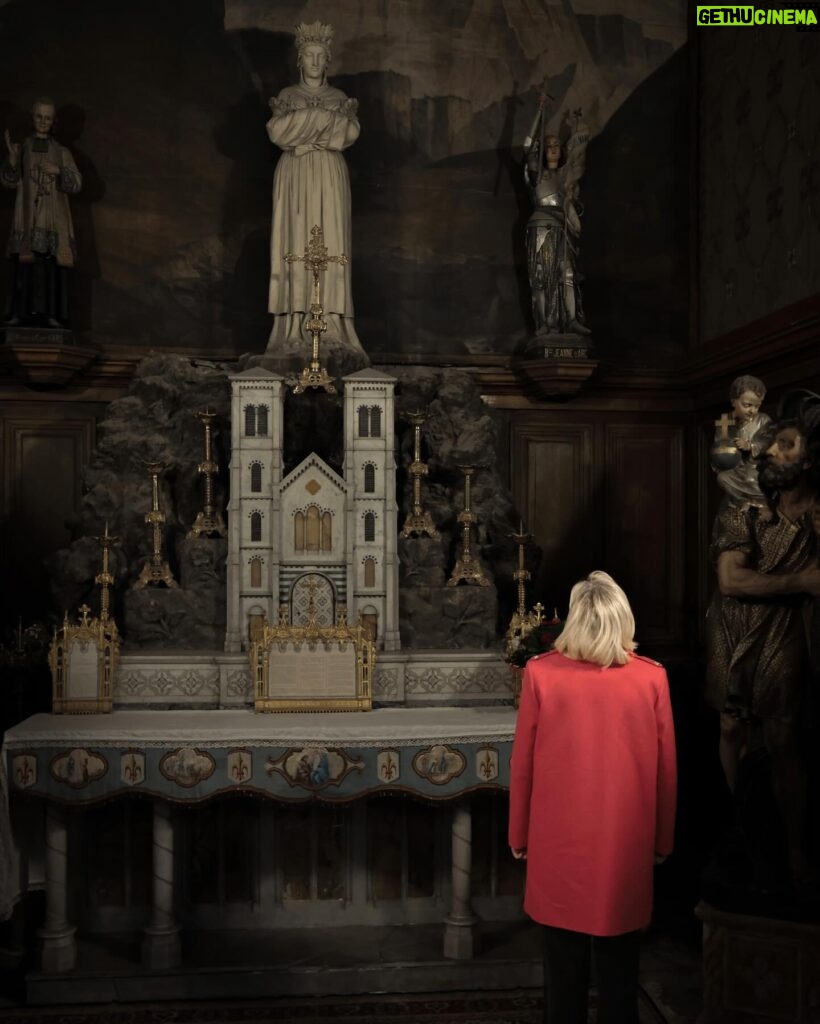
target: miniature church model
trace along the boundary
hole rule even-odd
[[[263,368],[253,368],[232,376],[231,444],[226,652],[247,650],[252,634],[266,622],[305,625],[310,617],[320,626],[361,619],[380,649],[399,650],[396,474],[394,448],[394,378],[374,369],[363,369],[344,378],[344,462],[341,476],[314,452],[283,476],[285,379]]]

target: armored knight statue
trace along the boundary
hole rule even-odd
[[[51,133],[55,118],[55,102],[47,97],[39,97],[32,105],[33,134],[20,143],[14,143],[7,129],[4,134],[7,157],[0,167],[0,184],[17,192],[8,250],[12,265],[11,286],[5,313],[6,325],[26,324],[61,328],[68,318],[66,272],[75,262],[75,242],[68,196],[80,192],[82,179],[70,151],[54,140]]]
[[[546,131],[546,95],[542,93],[538,110],[524,143],[524,176],[534,207],[526,228],[527,265],[536,335],[555,333],[587,335],[578,277],[577,262],[581,229],[578,184],[585,168],[585,153],[588,142],[588,129],[583,123],[580,110],[575,112],[575,125],[564,147],[557,136]]]
[[[313,279],[302,262],[285,260],[286,253],[302,254],[310,241],[313,226],[321,227],[328,254],[347,257],[346,261],[329,263],[321,278],[321,301],[327,326],[325,341],[359,353],[367,361],[354,327],[351,279],[351,197],[348,173],[343,152],[358,139],[357,101],[327,83],[333,33],[331,26],[318,21],[296,27],[296,43],[300,81],[270,100],[272,115],[267,124],[268,137],[282,151],[274,175],[269,308],[274,318],[266,354],[275,356],[303,350],[308,337],[302,326],[311,305]]]

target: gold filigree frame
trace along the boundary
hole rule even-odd
[[[119,637],[116,625],[113,619],[88,618],[89,608],[84,604],[80,609],[82,619],[76,624],[70,624],[67,613],[62,626],[54,635],[49,650],[49,664],[52,676],[52,714],[89,714],[110,713],[112,709],[112,685],[114,672],[119,655]],[[84,648],[91,644],[95,647],[97,654],[97,695],[93,698],[75,698],[71,692],[71,653],[75,643]]]
[[[376,648],[361,620],[351,627],[346,621],[344,610],[340,611],[337,624],[332,626],[318,626],[312,614],[307,624],[302,626],[290,625],[285,611],[280,609],[280,621],[276,626],[265,625],[257,639],[252,642],[250,652],[251,671],[254,687],[254,707],[256,712],[353,711],[366,711],[372,709],[372,681],[376,656]],[[346,650],[351,644],[355,653],[355,696],[348,698],[305,697],[300,699],[271,697],[268,692],[271,648],[276,647],[283,653],[289,648],[297,652],[306,647],[310,651]]]

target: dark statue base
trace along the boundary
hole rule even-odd
[[[537,335],[528,342],[521,368],[529,380],[533,383],[540,394],[546,397],[574,395],[585,385],[599,365],[590,335],[549,333]]]
[[[701,895],[711,905],[727,912],[765,918],[820,923],[820,889],[816,884],[797,887],[793,883],[783,822],[772,782],[770,758],[764,747],[758,745],[741,759],[733,799],[732,816],[715,847],[712,858],[701,875]],[[752,744],[762,742],[754,733],[749,737]]]
[[[63,386],[97,357],[96,349],[78,345],[74,333],[66,328],[38,326],[13,326],[3,327],[4,344],[0,351],[0,358],[16,375],[25,379],[28,384],[43,386]]]
[[[704,1007],[701,1024],[773,1024],[784,1021],[811,1024],[819,1019],[820,1005],[820,925],[803,923],[732,913],[702,902],[696,907],[696,915],[703,923],[703,965]]]

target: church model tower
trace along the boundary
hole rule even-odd
[[[400,646],[398,614],[397,513],[394,444],[394,378],[369,368],[344,377],[344,464],[342,477],[314,452],[283,477],[284,417],[284,378],[270,371],[257,367],[232,376],[232,441],[230,481],[226,652],[248,649],[250,633],[266,622],[277,623],[284,614],[291,625],[305,625],[311,605],[317,625],[332,625],[343,609],[351,624],[359,618],[370,628],[379,648],[396,651]]]

